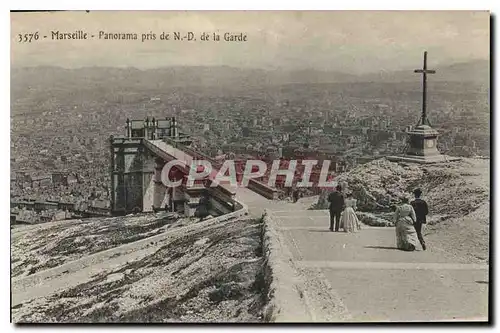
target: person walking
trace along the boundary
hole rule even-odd
[[[292,188],[292,193],[293,203],[296,203],[298,200],[300,196],[300,194],[299,190],[295,185],[293,189]]]
[[[349,192],[345,201],[345,208],[341,215],[341,226],[345,232],[350,233],[356,232],[361,229],[359,220],[356,214],[357,205],[357,200],[353,198],[352,192]]]
[[[426,220],[426,216],[429,214],[428,205],[425,200],[421,199],[422,191],[419,187],[413,191],[415,198],[411,203],[411,205],[414,209],[416,216],[416,221],[414,224],[418,239],[424,251],[426,250],[426,244],[422,234],[423,225],[427,224]]]
[[[397,248],[406,251],[414,251],[415,249],[416,241],[414,225],[416,220],[415,212],[412,206],[408,203],[409,201],[407,197],[401,199],[401,203],[396,209],[394,220],[395,224],[396,238]]]
[[[330,202],[329,206],[330,218],[330,226],[329,230],[337,232],[339,231],[341,214],[345,207],[344,197],[342,193],[342,187],[339,185],[337,185],[336,190],[330,193],[328,197],[328,201]]]

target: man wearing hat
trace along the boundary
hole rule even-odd
[[[414,224],[415,230],[416,230],[418,239],[424,251],[426,250],[426,245],[422,233],[422,225],[426,223],[426,216],[428,213],[428,206],[425,200],[421,199],[422,189],[418,188],[413,191],[415,198],[411,203],[414,209],[416,216],[416,220]]]
[[[328,201],[330,202],[329,206],[330,216],[330,226],[329,230],[332,231],[339,232],[341,214],[345,207],[345,203],[341,185],[337,185],[336,190],[330,193],[328,197]]]

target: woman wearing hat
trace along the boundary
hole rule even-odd
[[[340,221],[340,224],[344,231],[349,233],[356,232],[360,229],[360,222],[356,215],[355,211],[356,207],[357,200],[353,198],[352,192],[349,192],[345,201],[345,205],[346,207],[342,213]]]
[[[414,251],[416,247],[417,241],[416,235],[416,231],[414,227],[414,223],[416,223],[416,216],[415,212],[413,208],[409,203],[409,199],[405,197],[401,200],[401,204],[396,208],[395,217],[396,236],[397,244],[397,248],[402,250],[409,251]]]

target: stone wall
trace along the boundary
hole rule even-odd
[[[302,295],[301,282],[293,266],[292,257],[283,240],[275,229],[275,223],[271,217],[266,213],[264,214],[263,233],[262,239],[263,245],[264,267],[264,278],[266,285],[266,294],[267,303],[264,310],[264,320],[267,322],[312,322],[312,317]]]

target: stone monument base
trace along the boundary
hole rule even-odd
[[[438,154],[440,155],[429,155],[425,156],[409,155],[404,155],[390,156],[386,157],[388,161],[395,162],[406,162],[411,163],[426,164],[443,163],[461,160],[461,158],[444,155]]]

